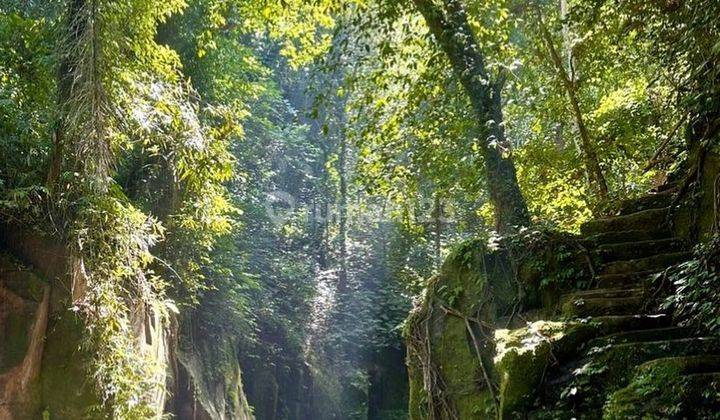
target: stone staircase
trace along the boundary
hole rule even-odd
[[[596,265],[594,281],[590,289],[567,294],[561,297],[561,314],[566,319],[579,319],[604,325],[595,336],[590,336],[571,352],[556,355],[557,362],[547,372],[544,386],[536,405],[537,411],[528,417],[561,419],[638,418],[622,411],[622,401],[632,401],[633,408],[643,412],[637,405],[647,404],[652,407],[652,399],[661,398],[651,389],[639,389],[636,382],[644,380],[653,372],[674,372],[674,380],[681,379],[681,391],[688,392],[692,387],[701,396],[706,389],[720,390],[720,338],[701,335],[690,329],[674,325],[672,317],[648,306],[652,275],[690,258],[690,245],[673,235],[670,223],[673,189],[667,189],[639,199],[623,201],[614,216],[591,221],[583,226],[582,232]],[[688,403],[672,412],[649,414],[646,418],[707,418],[694,411],[708,404]],[[685,399],[690,402],[694,396],[689,395]],[[658,410],[667,409],[660,404]]]

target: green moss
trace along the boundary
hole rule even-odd
[[[484,409],[487,398],[484,394],[487,389],[487,385],[484,381],[479,361],[467,337],[468,333],[464,321],[454,317],[445,317],[441,322],[438,318],[437,322],[443,324],[439,333],[433,340],[433,358],[436,362],[446,384],[446,392],[452,397],[459,418],[471,418],[476,411]]]
[[[90,354],[81,348],[81,344],[85,330],[84,324],[80,318],[70,311],[66,311],[52,316],[49,323],[45,349],[43,356],[41,377],[42,387],[42,404],[53,420],[69,420],[99,418],[103,416],[100,412],[101,398],[97,395],[94,381],[88,370],[90,363]]]
[[[22,362],[28,349],[29,340],[28,333],[32,325],[33,318],[26,313],[13,313],[8,314],[3,321],[2,330],[0,334],[0,340],[2,340],[3,346],[0,352],[0,374],[4,373],[18,365]]]
[[[464,320],[457,316],[445,313],[445,308],[450,308],[458,313],[492,322],[498,312],[507,311],[511,306],[516,293],[512,270],[507,254],[500,252],[488,253],[483,241],[475,240],[462,244],[446,261],[439,276],[431,286],[434,292],[428,294],[430,317],[429,321],[432,358],[444,382],[446,393],[459,418],[472,418],[493,410],[494,404],[470,335]],[[493,345],[483,336],[489,334],[477,328],[476,338],[483,354],[485,369],[492,368]],[[493,284],[488,284],[488,279],[492,279]]]
[[[427,332],[431,351],[430,359],[442,380],[442,392],[459,418],[491,417],[496,405],[492,396],[494,388],[499,390],[499,403],[504,411],[513,412],[521,400],[533,393],[543,376],[550,354],[552,340],[527,353],[520,344],[499,359],[495,359],[495,339],[493,329],[479,325],[495,325],[499,319],[509,316],[519,308],[530,309],[540,307],[540,290],[544,276],[556,275],[568,259],[572,259],[569,242],[573,238],[538,232],[527,232],[507,239],[489,247],[484,239],[468,241],[457,246],[444,263],[439,275],[430,280],[421,308],[417,308],[407,323],[406,336],[422,340]],[[430,395],[423,388],[421,364],[416,360],[410,371],[410,406],[411,418],[422,418]],[[477,342],[474,343],[464,318],[475,320],[470,323]],[[476,343],[480,351],[482,361],[477,357]],[[484,372],[490,377],[492,389],[488,384]],[[417,356],[410,353],[411,366]],[[551,328],[550,322],[542,328]]]
[[[422,379],[422,373],[413,369],[408,372],[410,378],[409,383],[409,418],[417,420],[423,418],[422,409],[426,404],[428,396],[427,396]]]
[[[538,321],[518,330],[496,330],[497,353],[495,360],[495,367],[499,380],[501,418],[516,418],[528,410],[534,401],[537,390],[542,385],[547,369],[555,358],[574,352],[585,341],[599,332],[598,323]]]
[[[183,322],[181,334],[177,353],[178,359],[188,374],[190,383],[194,387],[190,403],[195,404],[210,417],[236,418],[241,419],[249,418],[251,410],[243,392],[242,376],[237,351],[238,346],[237,339],[221,334],[202,340],[195,338],[192,322]],[[268,378],[258,378],[258,386],[263,386],[263,395],[268,395],[264,390],[269,390],[274,381],[274,377],[267,371]],[[265,407],[257,407],[261,410]]]
[[[556,338],[550,330],[567,328],[561,324],[547,323],[533,326],[551,335],[528,352],[521,336],[528,330],[517,331],[518,337],[496,340],[494,330],[487,325],[496,325],[499,319],[510,315],[519,308],[532,309],[540,306],[540,287],[544,275],[557,272],[554,267],[566,267],[559,262],[572,258],[569,241],[573,238],[536,232],[527,232],[522,235],[501,241],[497,246],[487,246],[485,240],[472,240],[459,245],[446,260],[438,276],[430,280],[422,305],[416,310],[407,323],[406,337],[421,341],[429,340],[431,352],[430,358],[440,377],[443,388],[441,393],[459,418],[493,417],[496,405],[492,396],[494,391],[504,415],[509,415],[519,409],[522,401],[528,400],[543,377]],[[430,395],[423,387],[421,367],[429,362],[420,363],[410,351],[411,396],[410,405],[411,418],[423,418]],[[496,342],[504,347],[504,355],[498,359],[494,357]],[[469,319],[477,343],[474,343],[464,318]],[[480,348],[481,360],[477,354],[475,344]],[[488,384],[485,373],[489,376],[492,388]],[[562,248],[557,252],[556,245]]]
[[[449,410],[454,414],[456,410],[456,398],[474,391],[474,375],[466,373],[475,371],[474,360],[467,348],[465,323],[460,318],[448,319],[443,310],[444,305],[450,305],[447,295],[442,296],[445,276],[441,275],[430,280],[423,301],[411,314],[406,323],[404,331],[408,350],[408,367],[410,388],[409,403],[409,414],[411,419],[422,419],[428,417],[428,410]],[[432,382],[442,389],[425,389],[425,378],[429,376],[433,377]],[[449,265],[445,263],[444,273],[457,271],[458,264]],[[456,253],[453,259],[458,258]]]
[[[496,330],[497,350],[497,355],[495,359],[495,369],[498,375],[499,382],[500,410],[502,418],[511,418],[518,413],[522,412],[533,399],[533,395],[537,387],[541,384],[543,377],[551,358],[553,342],[563,336],[564,325],[560,323],[544,322],[536,322],[527,327],[511,331],[505,330]]]
[[[720,374],[699,374],[685,375],[687,369],[686,358],[671,358],[657,360],[642,365],[628,386],[613,393],[609,398],[605,406],[603,418],[607,420],[683,418],[719,418],[718,408],[720,404]]]

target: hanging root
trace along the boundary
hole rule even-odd
[[[406,342],[410,367],[422,373],[423,387],[427,395],[425,403],[425,416],[430,420],[459,420],[458,414],[447,394],[445,382],[432,357],[432,346],[430,338],[430,325],[433,314],[433,305],[431,301],[427,301],[421,306],[417,307],[408,320],[408,328],[406,332]],[[497,387],[491,376],[491,370],[486,364],[482,357],[481,340],[491,340],[492,338],[485,335],[480,339],[477,335],[472,323],[480,327],[481,335],[486,329],[494,330],[492,326],[475,317],[471,317],[444,305],[439,306],[445,316],[452,316],[462,320],[472,341],[474,351],[485,383],[492,398],[496,411],[499,412],[499,399]]]
[[[493,330],[492,326],[482,321],[477,318],[469,317],[453,309],[442,306],[442,308],[446,315],[451,315],[463,320],[467,331],[472,340],[473,347],[486,385],[491,395],[496,410],[499,414],[499,400],[498,391],[495,383],[491,378],[491,371],[486,365],[482,357],[482,353],[480,348],[480,344],[470,322],[473,322],[479,326],[481,331],[488,329]],[[494,339],[487,336],[483,336],[483,339],[487,341]]]
[[[421,306],[415,309],[408,320],[408,328],[406,334],[406,340],[408,352],[408,361],[411,366],[422,373],[423,387],[427,395],[425,403],[426,415],[429,420],[459,420],[458,415],[447,395],[445,382],[437,367],[432,360],[432,350],[430,336],[430,323],[432,316],[432,307],[431,302],[425,302],[425,306]]]

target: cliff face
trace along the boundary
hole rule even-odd
[[[0,274],[2,281],[0,288],[0,301],[4,302],[0,309],[0,331],[4,349],[0,356],[0,386],[1,394],[0,417],[7,418],[14,416],[29,416],[38,409],[34,406],[40,390],[37,381],[40,369],[44,347],[44,339],[49,317],[50,295],[50,287],[32,274],[17,267],[17,262],[4,255],[0,264]]]
[[[99,404],[100,399],[94,390],[92,376],[86,371],[87,353],[82,349],[83,323],[70,309],[72,298],[65,274],[67,259],[62,246],[35,234],[27,234],[5,226],[2,237],[3,252],[0,261],[0,339],[4,344],[0,349],[0,417],[10,419],[41,418],[43,413],[49,413],[53,418],[68,419],[86,417],[88,409]]]
[[[96,380],[89,368],[92,353],[86,342],[87,331],[82,319],[72,308],[83,286],[71,284],[69,260],[64,247],[49,238],[4,226],[0,246],[0,393],[0,419],[15,419],[44,418],[72,420],[103,417],[102,398],[95,385]],[[139,302],[133,310],[133,336],[137,351],[162,366],[153,382],[158,385],[146,391],[145,397],[155,413],[153,418],[159,418],[167,411],[181,418],[214,419],[252,419],[251,411],[244,397],[235,343],[227,342],[218,350],[228,355],[229,365],[222,365],[223,373],[213,376],[204,366],[201,340],[192,347],[178,339],[177,328],[170,328],[153,308],[152,302]]]
[[[410,411],[413,419],[518,418],[639,418],[643,416],[699,418],[720,407],[719,393],[701,391],[720,389],[720,340],[705,330],[681,326],[670,312],[657,305],[663,286],[654,281],[656,274],[694,258],[690,251],[694,245],[710,238],[717,228],[717,180],[720,173],[720,157],[705,150],[688,175],[666,184],[642,198],[618,202],[609,216],[586,223],[579,236],[550,233],[524,233],[495,242],[475,241],[464,244],[446,262],[438,277],[430,281],[424,300],[411,314],[406,331],[411,388]]]
[[[250,420],[254,418],[244,391],[242,374],[239,361],[237,340],[226,337],[204,337],[192,329],[192,323],[185,317],[185,322],[175,323],[172,328],[173,345],[170,360],[170,378],[168,382],[169,399],[166,404],[166,412],[171,413],[180,419],[217,420]]]

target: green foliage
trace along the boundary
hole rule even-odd
[[[430,285],[434,298],[454,309],[479,304],[483,284],[478,257],[488,244],[490,208],[481,152],[477,140],[483,130],[458,77],[410,2],[267,0],[59,0],[40,2],[0,0],[0,208],[3,219],[35,227],[68,242],[72,252],[74,284],[85,292],[74,306],[86,322],[93,371],[110,417],[139,419],[155,415],[148,395],[161,386],[162,367],[135,339],[138,307],[157,317],[160,329],[179,309],[185,341],[203,340],[206,366],[234,367],[232,349],[243,348],[242,363],[257,378],[271,378],[278,387],[278,412],[290,417],[304,374],[322,377],[339,416],[364,415],[374,379],[367,374],[384,351],[401,349],[400,327],[413,296],[421,293],[437,270],[454,281]],[[718,6],[713,1],[649,2],[570,1],[565,16],[554,2],[465,1],[470,24],[492,75],[505,75],[503,115],[521,185],[537,224],[574,232],[602,203],[590,191],[567,96],[546,54],[536,25],[539,12],[575,73],[580,105],[614,196],[623,197],[645,191],[664,170],[675,168],[685,120],[696,123],[718,109]],[[584,252],[572,237],[531,230],[489,243],[510,257],[493,269],[503,270],[503,299],[517,291],[517,281],[532,290],[528,305],[537,304],[536,291],[584,285],[587,276],[576,260]],[[717,330],[714,241],[669,276],[675,291],[666,304],[688,323]],[[463,324],[448,333],[468,344]],[[453,250],[447,245],[457,240],[480,237]],[[509,312],[516,302],[503,302]]]
[[[177,53],[155,42],[156,27],[184,6],[183,1],[156,3],[130,0],[119,2],[88,1],[66,6],[64,15],[53,8],[39,10],[41,17],[13,5],[14,12],[2,15],[0,37],[4,60],[0,68],[0,91],[4,98],[2,160],[8,162],[2,172],[3,214],[68,239],[73,262],[73,281],[79,298],[74,305],[86,322],[88,351],[95,356],[90,364],[107,412],[117,418],[151,418],[159,408],[151,395],[164,387],[164,360],[143,348],[135,334],[144,317],[157,317],[155,327],[162,331],[176,306],[164,295],[167,285],[179,302],[196,302],[196,291],[207,286],[203,274],[218,236],[229,233],[231,207],[224,184],[232,175],[226,128],[221,123],[207,128],[200,119],[202,114],[220,115],[192,100],[193,92],[182,84]],[[61,162],[61,174],[51,182],[52,194],[43,187],[49,160]],[[62,87],[64,78],[74,79],[70,88]],[[153,346],[165,345],[158,337],[153,337]]]
[[[693,258],[675,267],[671,268],[669,272],[657,277],[656,282],[662,289],[669,290],[669,295],[661,305],[663,309],[672,310],[679,321],[686,325],[716,333],[720,332],[720,295],[718,286],[720,282],[720,268],[717,263],[720,250],[720,238],[716,234],[708,242],[697,246]]]
[[[386,195],[403,208],[411,209],[424,198],[429,199],[434,191],[446,196],[451,203],[458,197],[467,198],[470,203],[482,194],[482,180],[478,178],[478,161],[473,144],[475,133],[469,102],[458,82],[452,78],[450,68],[426,36],[427,32],[419,16],[406,13],[378,28],[371,23],[381,11],[370,9],[347,29],[350,38],[346,54],[357,61],[357,68],[348,82],[352,92],[348,102],[350,129],[349,133],[359,146],[358,179],[371,194]],[[459,207],[458,212],[472,213],[476,208]],[[365,28],[372,28],[373,32],[367,35]]]
[[[655,173],[645,169],[658,145],[670,141],[679,143],[679,131],[673,129],[679,122],[679,111],[673,104],[675,93],[671,84],[655,77],[661,67],[647,55],[649,44],[639,42],[632,34],[626,36],[614,10],[608,9],[609,16],[605,19],[583,15],[586,10],[602,10],[610,4],[602,1],[596,9],[582,2],[567,2],[567,11],[563,14],[557,2],[540,2],[520,12],[518,18],[521,22],[518,77],[509,81],[510,99],[507,108],[510,136],[520,144],[519,153],[521,180],[532,191],[538,190],[539,196],[546,197],[545,205],[531,205],[564,228],[574,230],[579,226],[571,223],[574,215],[579,223],[597,209],[600,200],[588,189],[588,175],[583,167],[575,163],[583,159],[578,131],[566,90],[560,82],[558,71],[548,53],[545,40],[537,34],[543,25],[547,28],[573,83],[579,107],[612,195],[620,197],[639,194],[648,189]],[[661,158],[654,168],[666,169],[668,161]],[[558,198],[548,196],[548,184]],[[537,195],[530,193],[531,202]]]
[[[346,25],[349,41],[338,46],[356,69],[348,80],[351,135],[359,147],[359,179],[370,192],[387,195],[395,201],[409,207],[430,191],[440,192],[451,204],[470,197],[472,205],[458,210],[486,220],[492,214],[483,191],[488,181],[482,178],[475,142],[478,135],[468,101],[442,54],[427,37],[427,30],[419,16],[406,8],[395,8],[388,13],[388,5],[370,3],[359,17],[353,16]],[[587,187],[587,174],[577,163],[582,157],[566,94],[546,57],[540,53],[542,41],[534,24],[535,6],[521,8],[505,2],[471,1],[466,5],[471,21],[492,72],[501,70],[507,74],[505,117],[508,136],[514,145],[520,183],[536,219],[575,232],[599,204]],[[568,45],[581,86],[581,107],[598,146],[600,163],[608,174],[611,191],[619,196],[639,194],[648,188],[656,173],[644,170],[658,143],[677,142],[677,109],[671,105],[675,92],[670,84],[652,79],[659,67],[644,55],[649,44],[638,44],[632,37],[623,38],[618,29],[607,30],[602,21],[590,19],[575,10],[585,6],[572,2],[568,20],[560,20],[558,5],[547,3],[541,7],[554,34],[569,33]],[[634,66],[642,56],[648,66]]]
[[[630,388],[613,394],[607,403],[607,414],[604,418],[615,419],[639,418],[637,412],[649,410],[643,402],[653,399],[658,399],[659,407],[662,413],[656,413],[666,417],[678,416],[681,411],[683,390],[688,386],[688,381],[679,378],[681,371],[676,369],[659,366],[654,369],[649,369],[636,376],[631,383]],[[630,396],[634,401],[630,404]],[[635,404],[639,410],[635,411]]]
[[[217,238],[230,233],[232,226],[230,216],[235,210],[223,184],[233,178],[233,158],[229,151],[230,135],[227,126],[235,121],[221,119],[217,126],[204,123],[218,114],[211,108],[201,109],[187,98],[184,87],[155,82],[137,86],[137,91],[133,93],[132,153],[124,168],[124,176],[136,200],[161,217],[168,230],[167,240],[164,244],[162,257],[175,269],[169,273],[173,280],[177,298],[192,303],[196,298],[195,293],[204,287],[205,280],[202,273],[202,265],[207,264]],[[138,182],[144,179],[151,180],[145,184]],[[138,179],[138,171],[143,178]]]
[[[145,308],[140,313],[158,314],[162,326],[166,321],[170,310],[176,310],[173,304],[164,298],[164,283],[147,269],[153,258],[149,250],[162,238],[162,228],[120,197],[84,197],[78,204],[77,217],[71,232],[72,252],[74,256],[73,285],[84,289],[84,298],[73,308],[84,316],[88,331],[85,344],[93,355],[92,367],[93,375],[97,381],[107,410],[116,418],[136,418],[151,417],[157,408],[151,405],[148,396],[164,386],[164,364],[162,359],[154,358],[152,353],[138,349],[133,331],[138,323],[145,322],[137,313],[138,304]]]
[[[667,75],[680,95],[681,103],[693,114],[693,118],[701,118],[705,112],[718,112],[717,94],[718,62],[720,58],[720,49],[717,42],[719,4],[706,0],[693,0],[684,3],[632,1],[624,4],[621,10],[613,10],[612,4],[603,4],[600,8],[600,13],[595,12],[595,17],[601,19],[604,14],[612,14],[621,18],[622,25],[629,29],[628,33],[648,42],[652,56],[657,58],[661,65],[665,66]]]
[[[0,147],[3,151],[0,155],[0,189],[27,188],[39,184],[43,181],[45,162],[49,153],[49,144],[54,88],[53,66],[55,62],[50,39],[55,21],[43,18],[35,19],[13,12],[0,14],[0,54],[3,58],[0,67]]]

